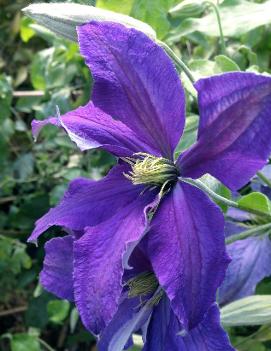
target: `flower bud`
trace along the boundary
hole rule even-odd
[[[180,17],[184,18],[193,17],[197,17],[201,15],[205,9],[206,5],[204,1],[196,0],[185,0],[180,3],[174,7],[169,10],[169,14],[173,17],[175,18]]]
[[[111,11],[101,9],[91,6],[83,5],[72,3],[41,3],[30,5],[22,10],[26,15],[35,20],[38,24],[42,25],[57,34],[65,38],[73,41],[77,41],[76,26],[89,22],[93,20],[98,21],[108,21],[120,23],[128,27],[131,27],[143,32],[152,39],[156,39],[156,33],[149,25],[126,15],[115,13]]]

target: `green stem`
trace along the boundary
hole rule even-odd
[[[191,82],[193,85],[196,81],[192,73],[187,66],[174,52],[168,45],[163,42],[159,40],[157,40],[157,42],[166,52],[173,60],[178,68],[185,73]]]
[[[179,181],[180,180],[193,186],[195,186],[203,191],[208,194],[211,198],[224,204],[227,206],[236,207],[238,206],[238,204],[231,200],[225,198],[221,196],[216,193],[201,181],[197,179],[179,177]]]
[[[226,55],[226,48],[224,36],[222,27],[221,18],[218,5],[211,1],[205,1],[205,3],[209,5],[214,9],[217,19],[219,29],[221,45],[221,50],[222,54]]]
[[[271,223],[269,223],[267,224],[261,225],[242,232],[238,234],[234,235],[230,237],[225,240],[226,244],[230,244],[236,241],[245,239],[252,236],[259,236],[265,234],[267,234],[267,230],[270,230],[271,228]]]
[[[271,182],[263,173],[259,172],[257,172],[257,176],[268,186],[271,188]]]
[[[179,181],[180,180],[191,185],[195,186],[200,189],[206,193],[214,200],[218,201],[227,206],[233,207],[259,216],[264,217],[267,219],[271,220],[271,216],[269,215],[265,212],[255,209],[250,208],[243,205],[240,205],[236,202],[225,198],[221,196],[216,193],[201,181],[197,179],[179,177]]]
[[[54,349],[48,344],[43,340],[39,338],[39,341],[42,346],[49,351],[55,351],[55,349]]]
[[[270,330],[270,325],[265,325],[267,326],[263,326],[255,332],[246,337],[241,341],[236,344],[234,344],[235,349],[236,348],[244,344],[248,341],[249,341],[255,337],[256,336],[260,337],[258,336],[262,335],[265,336],[266,334],[266,332],[269,328]]]

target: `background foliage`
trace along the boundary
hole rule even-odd
[[[42,267],[43,243],[50,237],[61,234],[61,230],[56,228],[47,232],[41,240],[41,246],[26,245],[27,238],[32,230],[35,221],[59,200],[71,179],[81,176],[97,179],[104,175],[114,162],[111,156],[102,151],[79,152],[63,133],[52,127],[46,127],[39,138],[38,143],[33,142],[30,127],[32,118],[42,119],[55,113],[57,104],[62,113],[83,104],[88,100],[91,89],[91,78],[75,44],[58,38],[22,15],[20,9],[29,4],[28,0],[0,0],[0,201],[0,349],[4,351],[75,350],[94,350],[94,338],[83,328],[73,305],[58,299],[43,290],[38,283],[38,275]],[[271,1],[224,0],[221,5],[222,24],[227,40],[227,57],[221,54],[216,19],[213,10],[209,8],[169,16],[168,10],[181,1],[171,0],[98,0],[96,6],[124,13],[149,23],[157,32],[160,39],[166,41],[187,62],[197,78],[231,70],[246,70],[270,73],[271,69]],[[233,343],[239,350],[254,351],[271,350],[271,330],[268,326],[256,327],[240,327],[229,330]],[[198,119],[196,105],[188,93],[188,117],[184,139],[178,148],[178,152],[186,148],[195,140]],[[271,280],[266,279],[258,288],[259,292],[271,294]],[[188,91],[194,93],[188,81],[183,76],[183,81]],[[245,194],[250,192],[250,184],[240,191]],[[94,1],[81,0],[76,3],[94,4]],[[228,191],[223,189],[224,197]]]

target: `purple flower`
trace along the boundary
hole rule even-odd
[[[227,246],[227,250],[232,260],[226,273],[225,279],[219,290],[219,302],[223,305],[238,299],[254,294],[257,284],[266,277],[271,276],[271,243],[268,232],[261,235],[237,241]],[[243,223],[246,221],[255,222],[254,216],[249,216],[241,211],[232,210],[228,212],[229,219],[226,223],[226,235],[229,236],[237,234],[245,230]]]
[[[167,309],[174,320],[172,330],[178,329],[187,332],[199,327],[215,302],[216,290],[223,280],[229,259],[225,251],[224,238],[224,218],[218,207],[200,190],[180,181],[177,177],[199,177],[208,172],[234,190],[245,184],[265,163],[271,148],[270,130],[271,106],[271,78],[250,73],[230,73],[202,80],[195,84],[199,96],[200,124],[197,143],[174,162],[174,151],[182,134],[185,118],[185,95],[175,68],[163,50],[142,33],[117,24],[92,22],[78,28],[80,49],[92,73],[95,82],[90,103],[63,116],[33,123],[34,136],[38,134],[41,127],[49,123],[63,127],[74,142],[83,150],[94,148],[102,148],[121,158],[120,164],[114,167],[107,177],[97,182],[85,179],[74,180],[59,205],[51,210],[37,222],[30,239],[35,242],[39,235],[53,225],[63,226],[73,232],[73,236],[60,239],[54,239],[47,244],[47,254],[41,280],[46,288],[61,297],[74,298],[83,322],[87,328],[97,334],[101,333],[116,315],[122,296],[124,271],[131,267],[129,257],[140,242],[164,293]],[[69,266],[70,278],[63,278],[62,286],[59,281],[67,268],[61,265]],[[66,254],[68,246],[74,258]],[[158,207],[161,194],[164,195]]]
[[[98,349],[101,351],[119,351],[123,350],[125,346],[130,346],[132,333],[137,332],[141,333],[144,343],[143,351],[211,351],[234,351],[230,344],[227,335],[221,327],[219,319],[219,310],[216,304],[212,305],[200,323],[188,333],[180,333],[182,327],[172,308],[168,297],[163,293],[155,276],[151,270],[151,264],[137,248],[131,258],[134,269],[124,273],[124,280],[129,278],[124,287],[119,308],[113,319],[104,330],[98,343]]]
[[[180,333],[182,327],[171,306],[168,298],[159,287],[159,284],[152,270],[151,264],[140,249],[136,247],[130,259],[133,269],[125,270],[123,277],[123,287],[118,308],[112,320],[102,331],[98,340],[98,351],[121,351],[133,345],[131,335],[137,331],[141,334],[145,345],[142,351],[234,351],[230,344],[227,335],[220,325],[219,310],[215,302],[210,308],[200,323],[187,333]],[[46,257],[41,275],[41,282],[46,288],[49,283],[49,288],[52,292],[52,286],[56,286],[54,292],[60,296],[72,299],[73,289],[72,267],[73,255],[72,236],[68,235],[63,238],[54,238],[46,244]],[[66,262],[66,268],[63,267],[63,262]]]

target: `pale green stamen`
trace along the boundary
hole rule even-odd
[[[134,158],[127,157],[123,159],[131,165],[131,170],[128,174],[126,173],[124,174],[127,179],[131,180],[134,185],[138,185],[143,184],[155,186],[164,186],[169,183],[177,180],[179,173],[176,167],[172,161],[162,157],[157,157],[149,154],[143,153],[136,153]]]
[[[128,296],[132,298],[132,297],[136,297],[138,296],[142,297],[155,292],[159,285],[157,279],[153,273],[149,272],[145,272],[140,274],[134,278],[130,279],[126,284],[128,286],[129,290]]]

